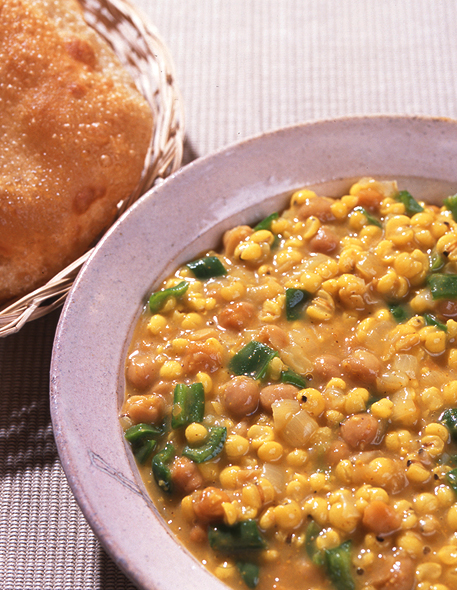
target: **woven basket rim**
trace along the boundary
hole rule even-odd
[[[134,192],[120,204],[114,223],[130,205],[150,188],[177,170],[182,163],[184,136],[184,115],[182,99],[176,83],[174,64],[167,46],[154,26],[127,0],[78,0],[82,7],[85,19],[111,46],[123,65],[130,71],[138,88],[148,102],[153,112],[154,127],[141,178]],[[0,337],[4,337],[18,332],[26,323],[48,314],[63,305],[77,275],[93,250],[92,248],[61,271],[41,287],[0,307]]]

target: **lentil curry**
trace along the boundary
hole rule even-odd
[[[126,363],[126,396],[120,419],[144,479],[160,513],[180,540],[209,570],[233,588],[339,590],[456,590],[457,578],[457,196],[445,199],[443,207],[425,205],[394,182],[362,179],[338,200],[300,189],[291,196],[290,207],[281,214],[274,213],[254,227],[241,225],[225,233],[221,252],[211,252],[181,267],[153,293],[135,330]]]

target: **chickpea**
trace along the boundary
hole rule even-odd
[[[277,401],[288,399],[296,399],[298,388],[289,384],[277,383],[279,384],[270,385],[263,388],[260,392],[260,402],[262,409],[271,412],[273,403]]]
[[[206,342],[192,342],[188,347],[185,355],[183,359],[183,372],[192,375],[202,372],[210,374],[218,369],[222,363],[222,356],[220,350],[216,349]]]
[[[318,377],[324,380],[329,380],[336,377],[340,377],[342,372],[341,370],[340,359],[333,355],[327,354],[316,358],[314,362],[314,373]]]
[[[351,452],[348,446],[345,442],[337,440],[330,444],[325,454],[326,460],[330,465],[334,466],[338,464],[342,460],[346,459],[350,456]]]
[[[445,299],[438,302],[436,305],[437,312],[445,318],[457,319],[457,302],[455,301]]]
[[[365,507],[362,521],[364,526],[369,530],[373,532],[377,535],[389,534],[400,528],[401,522],[401,517],[391,506],[380,500],[374,500]]]
[[[226,306],[219,314],[218,317],[219,324],[226,329],[232,329],[238,331],[240,331],[249,325],[255,313],[255,308],[250,302],[238,302]]]
[[[299,219],[304,220],[311,216],[316,217],[323,222],[333,221],[335,218],[332,212],[331,207],[334,202],[333,199],[326,197],[311,197],[313,198],[306,199],[299,209],[298,214]]]
[[[384,199],[384,195],[380,192],[375,189],[371,188],[364,188],[357,194],[358,198],[358,204],[363,207],[373,212],[378,210],[383,199]]]
[[[339,244],[339,240],[338,238],[331,229],[323,225],[309,241],[309,249],[313,252],[323,253],[327,254],[332,252],[336,250]]]
[[[131,419],[134,424],[143,423],[143,422],[147,423],[156,424],[160,422],[165,414],[166,406],[164,398],[160,395],[154,393],[150,395],[142,395],[132,396],[126,400],[124,408],[125,412]]]
[[[341,366],[348,376],[355,381],[367,384],[374,384],[381,367],[379,359],[375,355],[363,349],[356,350],[342,361]]]
[[[350,447],[363,449],[375,440],[378,433],[379,425],[378,420],[373,416],[369,414],[356,414],[345,420],[341,425],[340,430],[342,438]]]
[[[201,487],[203,484],[203,478],[195,463],[185,457],[178,457],[173,463],[171,470],[172,481],[177,490],[187,495]]]
[[[236,376],[225,385],[222,396],[222,403],[226,410],[236,417],[242,417],[251,414],[257,410],[260,398],[260,390],[258,384],[254,379],[244,376]]]
[[[154,360],[150,355],[142,353],[134,353],[129,357],[126,369],[126,379],[136,389],[142,390],[152,385],[152,384],[158,375],[159,368],[155,364]]]
[[[372,577],[373,586],[378,590],[412,590],[414,587],[415,573],[415,565],[412,559],[406,556],[396,559],[389,555],[387,558],[383,557],[376,561],[376,570]]]
[[[272,347],[277,350],[284,348],[289,344],[289,336],[283,329],[278,326],[270,324],[262,327],[259,333],[257,340]]]
[[[221,522],[224,516],[224,512],[222,504],[226,502],[230,502],[230,498],[224,491],[212,486],[210,486],[201,491],[194,500],[194,513],[199,521],[208,523],[211,522]]]

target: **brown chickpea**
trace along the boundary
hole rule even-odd
[[[331,229],[325,226],[321,226],[315,235],[310,239],[309,243],[309,247],[310,251],[319,253],[328,254],[335,251],[339,245],[339,240],[338,238]]]
[[[238,331],[240,331],[248,326],[255,314],[255,308],[250,302],[238,302],[226,306],[219,314],[218,317],[219,324],[226,329],[232,329]]]
[[[330,354],[326,354],[316,358],[314,362],[314,372],[316,376],[322,379],[329,380],[332,378],[339,377],[341,376],[341,366],[340,359],[335,356]]]
[[[332,442],[326,451],[325,455],[327,463],[333,466],[338,464],[339,461],[346,459],[350,456],[351,452],[347,444],[343,441],[336,441]]]
[[[286,399],[295,399],[298,392],[298,388],[289,384],[278,383],[264,387],[260,393],[260,402],[262,409],[271,412],[272,406],[274,402]]]
[[[447,300],[448,299],[439,301],[436,305],[437,312],[446,319],[450,318],[455,320],[457,317],[457,301]]]
[[[130,356],[127,364],[126,373],[126,379],[136,389],[142,390],[152,385],[158,374],[159,369],[156,365],[153,358],[150,355],[142,353],[137,353]]]
[[[174,462],[171,468],[171,475],[173,483],[177,490],[185,494],[189,494],[198,489],[203,485],[203,478],[196,464],[186,457],[179,457]]]
[[[222,365],[222,358],[219,351],[215,350],[205,342],[191,342],[187,349],[183,359],[183,367],[185,374],[194,375],[199,372],[204,372],[211,373],[217,370]]]
[[[299,208],[298,215],[299,219],[306,219],[312,216],[317,218],[323,222],[333,221],[335,218],[331,210],[331,206],[334,201],[333,199],[326,197],[312,197],[314,198],[307,199],[303,205]]]
[[[148,395],[140,395],[132,396],[126,400],[124,408],[125,412],[130,418],[134,424],[143,423],[157,424],[161,422],[165,414],[166,408],[166,404],[164,398],[160,395],[155,393]]]
[[[254,379],[244,376],[236,376],[229,381],[224,387],[221,401],[226,410],[235,416],[240,417],[246,416],[256,411],[259,405],[260,391],[258,384]]]
[[[375,382],[381,367],[381,364],[379,360],[375,355],[368,351],[363,349],[357,349],[341,362],[342,369],[346,372],[349,377],[355,381],[366,384],[372,384]]]
[[[363,207],[368,210],[374,212],[378,210],[384,197],[384,195],[376,190],[374,189],[366,188],[361,190],[358,194],[358,205]]]
[[[391,533],[399,529],[401,525],[401,517],[391,506],[380,500],[374,500],[368,504],[364,510],[362,522],[365,527],[379,536],[386,535]]]
[[[257,339],[258,341],[271,346],[276,350],[280,350],[286,347],[289,343],[289,337],[287,333],[281,328],[273,324],[263,326],[259,332]]]
[[[377,566],[377,570],[372,582],[373,586],[378,590],[413,590],[415,579],[415,565],[411,557],[403,556],[396,559],[389,555],[387,558],[383,557],[376,562]]]
[[[341,424],[340,428],[341,436],[348,445],[353,448],[357,448],[362,450],[376,439],[379,428],[378,420],[373,416],[369,414],[357,414],[348,418]]]
[[[198,520],[205,523],[214,522],[219,522],[223,520],[224,512],[222,504],[225,502],[230,502],[229,496],[222,490],[212,486],[210,486],[201,491],[196,497],[193,504],[194,512]]]

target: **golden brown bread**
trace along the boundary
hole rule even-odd
[[[151,110],[107,44],[85,23],[78,3],[74,0],[1,0],[0,5],[0,303],[36,288],[85,252],[115,217],[117,203],[131,193],[139,181],[153,126]]]

